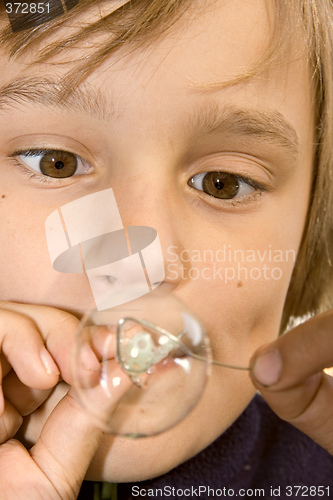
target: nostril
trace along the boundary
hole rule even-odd
[[[109,282],[111,283],[115,283],[117,280],[117,278],[113,276],[110,275],[106,277]]]

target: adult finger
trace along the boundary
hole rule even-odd
[[[253,382],[274,412],[283,419],[289,422],[308,435],[331,453],[333,453],[333,425],[331,417],[333,410],[333,378],[322,370],[333,365],[333,311],[328,312],[317,316],[284,335],[271,344],[259,349],[254,355],[251,361],[251,374]]]

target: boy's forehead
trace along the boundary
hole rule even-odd
[[[138,54],[138,60],[155,54],[157,64],[172,54],[175,62],[180,59],[185,71],[200,55],[205,54],[206,60],[207,79],[210,75],[215,80],[220,78],[219,70],[224,69],[221,76],[225,76],[227,65],[232,77],[245,70],[255,62],[259,53],[266,50],[269,40],[268,5],[265,0],[256,0],[250,3],[243,0],[226,1],[204,0],[198,5],[190,3],[190,8],[164,33],[149,39],[149,33],[142,45],[140,38],[119,49],[108,58],[108,63],[123,57],[126,52]],[[65,24],[58,30],[50,30],[50,35],[27,51],[13,60],[12,69],[16,62],[19,73],[44,73],[50,68],[53,74],[61,76],[82,63],[82,61],[97,52],[112,36],[109,31],[95,34],[90,39],[88,30],[84,38],[70,49],[66,47],[41,64],[33,64],[45,50],[46,46],[60,46],[64,39],[77,34],[83,25],[89,26],[91,22],[86,12],[72,19],[69,25]],[[94,20],[105,13],[97,2]],[[112,2],[112,11],[116,5],[127,3],[123,0]],[[23,31],[21,36],[27,35]],[[133,63],[132,57],[129,64]]]
[[[191,8],[170,33],[153,41],[150,45],[124,47],[109,57],[101,67],[96,69],[78,89],[74,89],[68,100],[59,105],[69,108],[89,111],[103,119],[113,115],[113,104],[121,101],[121,94],[126,102],[130,93],[136,92],[138,88],[149,88],[152,106],[155,102],[158,110],[162,92],[176,93],[180,87],[190,100],[196,95],[209,96],[205,86],[229,80],[249,70],[267,48],[270,37],[270,13],[265,0],[250,2],[244,0],[214,1],[205,2],[205,8]],[[69,50],[42,64],[27,65],[22,57],[11,62],[0,78],[0,108],[15,103],[39,104],[49,106],[59,104],[59,96],[62,90],[62,79],[86,54],[88,49],[84,47]],[[263,129],[269,122],[266,116],[266,120],[261,119]],[[243,89],[254,84],[250,81],[243,84]],[[246,119],[238,119],[238,124],[245,123]],[[246,90],[243,94],[245,101],[248,99]],[[288,126],[283,134],[288,137]],[[279,129],[279,116],[275,123]]]

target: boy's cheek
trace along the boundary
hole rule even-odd
[[[277,334],[282,311],[294,264],[294,257],[283,257],[286,261],[276,262],[264,258],[251,262],[246,262],[246,255],[244,261],[216,262],[204,265],[200,264],[200,269],[197,264],[192,270],[205,277],[200,280],[185,280],[182,294],[184,298],[191,297],[191,302],[201,305],[195,309],[208,331],[216,331],[231,337],[236,342],[254,330],[258,330],[261,325],[266,324],[268,319],[273,329]],[[263,336],[267,335],[265,327],[263,329]]]
[[[78,314],[94,307],[94,301],[88,281],[84,274],[66,274],[55,271],[52,266],[43,231],[8,231],[5,244],[1,243],[2,248],[0,266],[0,273],[2,277],[0,284],[0,300],[52,306],[61,309]]]
[[[84,274],[59,273],[53,269],[46,238],[45,229],[45,222],[51,210],[48,205],[44,206],[39,201],[39,191],[35,190],[35,202],[25,195],[21,186],[11,186],[6,189],[6,182],[4,182],[2,191],[0,193],[0,215],[2,222],[0,233],[1,256],[0,265],[1,280],[0,285],[0,300],[47,305],[74,312],[81,312],[94,306],[91,290]]]
[[[13,264],[5,265],[6,259],[0,267],[0,271],[3,278],[0,284],[0,300],[50,306],[67,311],[79,316],[86,311],[94,308],[94,301],[88,281],[84,275],[76,275],[70,274],[63,276],[53,270],[49,263],[44,257],[38,258],[31,257],[31,260],[28,255],[18,257],[18,264]],[[29,266],[25,265],[28,260]]]

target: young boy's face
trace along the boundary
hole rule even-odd
[[[305,59],[296,54],[292,47],[284,62],[257,77],[224,88],[212,89],[208,85],[234,78],[252,67],[269,43],[269,22],[264,0],[250,2],[235,0],[231,2],[207,2],[207,9],[192,8],[168,35],[144,49],[124,48],[112,56],[75,91],[67,105],[53,105],[50,90],[33,92],[33,86],[24,94],[12,92],[0,99],[0,187],[1,230],[0,299],[49,305],[79,313],[92,304],[91,290],[85,274],[63,274],[52,269],[45,236],[45,220],[57,208],[77,198],[112,187],[124,226],[151,226],[158,231],[164,254],[166,274],[162,287],[183,299],[196,313],[207,328],[215,360],[246,366],[255,348],[277,336],[284,302],[305,222],[310,192],[313,146],[313,119],[309,73]],[[107,466],[115,480],[137,479],[162,473],[198,452],[229,426],[245,408],[254,392],[247,373],[215,367],[204,396],[198,406],[185,421],[165,434],[139,441],[114,440],[107,459]],[[2,56],[1,87],[17,81],[16,88],[44,77],[56,84],[72,65],[46,63],[28,67],[23,58],[9,62]],[[74,175],[59,180],[34,171],[32,157],[23,151],[56,149],[76,154],[85,160]],[[54,59],[52,63],[63,62],[64,58],[83,60],[84,48]],[[12,156],[19,150],[20,158]]]

